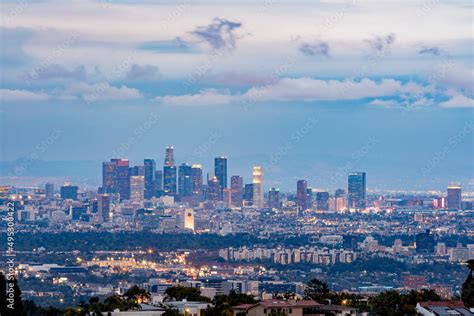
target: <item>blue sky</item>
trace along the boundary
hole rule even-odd
[[[116,155],[128,157],[135,163],[145,157],[156,158],[161,165],[165,145],[174,144],[179,162],[201,163],[210,170],[213,155],[229,156],[229,173],[242,174],[249,179],[252,164],[264,164],[268,184],[291,189],[297,178],[307,178],[311,186],[323,188],[345,187],[344,173],[355,169],[368,171],[368,187],[386,188],[441,189],[454,180],[473,187],[473,73],[472,4],[468,1],[408,1],[403,5],[390,1],[163,1],[6,1],[0,5],[4,18],[0,25],[2,40],[0,98],[1,102],[3,183],[19,176],[36,176],[35,166],[24,161],[102,161]],[[100,176],[100,168],[83,171],[89,177]],[[22,163],[27,166],[21,173],[12,172]],[[63,175],[74,175],[65,169]]]

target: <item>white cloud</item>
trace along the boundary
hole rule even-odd
[[[33,92],[25,90],[0,89],[0,100],[3,101],[19,101],[17,102],[26,101],[46,101],[50,98],[47,94],[40,92]]]
[[[440,104],[440,106],[448,108],[474,108],[474,99],[465,96],[460,94],[454,96],[450,99]]]
[[[156,97],[155,100],[161,103],[172,105],[183,106],[190,106],[217,105],[221,105],[228,104],[235,98],[226,91],[220,92],[214,89],[209,89],[207,90],[203,90],[196,94],[181,95],[175,96],[168,96]]]
[[[89,84],[83,82],[75,84],[68,87],[64,93],[63,97],[66,96],[79,97],[87,102],[104,101],[114,101],[112,100],[122,101],[139,99],[143,97],[140,91],[136,89],[127,87],[123,85],[120,87],[111,86],[109,83],[105,82],[94,84]]]
[[[356,100],[365,98],[391,96],[402,93],[410,93],[414,91],[423,91],[423,86],[413,83],[402,84],[402,82],[392,79],[383,79],[380,83],[366,78],[359,81],[345,80],[323,80],[308,78],[300,78],[296,79],[290,78],[284,78],[274,84],[261,87],[254,87],[247,91],[243,96],[244,99],[249,99],[257,101],[292,101],[296,100],[303,101],[319,101],[342,100]]]

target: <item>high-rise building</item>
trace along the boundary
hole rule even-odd
[[[130,200],[130,176],[129,159],[111,159],[111,163],[115,163],[115,174],[114,193],[116,192],[120,194],[120,200]],[[109,193],[106,189],[104,192]]]
[[[203,197],[203,175],[202,166],[199,164],[193,164],[191,167],[191,177],[192,187],[193,203],[197,205],[198,203],[202,201]]]
[[[434,237],[431,233],[429,229],[425,231],[427,232],[417,234],[415,237],[416,252],[419,253],[427,253],[431,254],[434,253],[435,245],[435,239]]]
[[[163,195],[163,171],[161,170],[156,170],[155,173],[153,184],[154,192],[154,196],[159,197]]]
[[[462,192],[462,187],[459,185],[449,185],[447,189],[447,208],[453,210],[460,210],[462,206],[462,196],[461,198]]]
[[[174,196],[176,195],[177,183],[177,176],[176,167],[174,166],[164,166],[163,171],[163,183],[164,193],[165,195]]]
[[[220,157],[216,157],[214,160],[214,174],[217,178],[221,189],[220,197],[221,201],[223,197],[223,192],[226,187],[227,189],[227,158],[222,156]]]
[[[260,166],[254,166],[253,169],[253,204],[256,208],[260,209],[263,208],[264,204],[263,187],[263,168]]]
[[[207,200],[214,203],[219,201],[220,199],[220,194],[221,190],[220,189],[220,185],[218,180],[217,177],[214,176],[212,179],[208,180],[207,191]]]
[[[272,209],[279,209],[280,207],[280,196],[279,194],[280,192],[278,188],[272,188],[269,190],[268,197],[268,207]]]
[[[144,159],[144,175],[145,187],[144,198],[146,199],[150,199],[155,196],[156,196],[156,192],[154,184],[156,168],[156,164],[154,159]]]
[[[130,200],[133,202],[137,203],[142,204],[144,199],[145,185],[145,170],[144,166],[134,166],[136,167],[130,168],[130,187],[131,195]]]
[[[192,166],[186,163],[184,163],[179,166],[178,171],[178,194],[180,198],[183,198],[183,200],[190,200],[193,194],[192,171]]]
[[[117,165],[116,163],[111,161],[112,162],[103,162],[102,167],[102,191],[106,193],[117,193],[116,176],[116,169]]]
[[[335,209],[338,213],[339,212],[343,211],[346,207],[346,200],[345,191],[342,189],[337,189],[335,192]]]
[[[165,155],[164,166],[175,166],[174,155],[174,147],[172,146],[167,146],[166,148]]]
[[[232,176],[231,179],[231,204],[235,207],[240,207],[242,206],[243,194],[243,178],[240,176]]]
[[[175,166],[174,157],[174,148],[171,146],[166,147],[164,166],[163,171],[163,187],[165,195],[175,196],[177,192],[177,171]]]
[[[61,186],[60,191],[60,195],[62,199],[68,199],[77,200],[78,187],[77,186],[73,186],[68,184],[69,185],[65,185]]]
[[[298,209],[303,211],[309,208],[308,200],[307,187],[307,181],[305,180],[298,180],[297,183],[297,193],[296,202]]]
[[[45,188],[45,195],[47,199],[50,199],[54,197],[54,184],[52,183],[46,183]]]
[[[366,208],[366,172],[353,172],[348,174],[348,190],[347,203],[349,208],[361,210]]]
[[[98,194],[97,197],[97,212],[99,219],[100,220],[104,222],[109,220],[110,214],[110,196],[107,194]]]
[[[328,211],[329,209],[329,193],[327,192],[317,192],[316,195],[316,202],[317,210],[320,211]]]
[[[244,189],[244,193],[243,197],[246,202],[252,202],[253,204],[253,192],[254,194],[253,187],[253,183],[249,183],[251,184],[245,184]]]

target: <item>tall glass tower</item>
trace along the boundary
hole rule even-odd
[[[367,201],[366,200],[366,172],[353,172],[348,174],[348,193],[347,197],[348,201],[348,208],[362,210],[366,208]]]

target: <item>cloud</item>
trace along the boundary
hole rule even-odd
[[[303,42],[299,47],[299,51],[306,55],[312,56],[319,55],[323,55],[327,57],[329,57],[329,52],[330,48],[328,44],[324,42],[313,42],[315,43]]]
[[[159,76],[159,68],[153,65],[143,65],[133,64],[125,76],[125,79],[134,81],[139,80],[137,81],[144,80],[156,80]]]
[[[24,90],[1,89],[0,90],[0,99],[2,102],[5,101],[19,101],[17,102],[26,101],[47,101],[49,98],[48,94],[40,92],[35,92]]]
[[[454,96],[450,99],[440,104],[441,107],[450,108],[474,108],[474,99],[472,98],[467,97],[461,94],[459,94]]]
[[[225,19],[217,18],[217,17],[213,19],[212,23],[206,26],[200,26],[190,33],[199,39],[207,43],[214,49],[220,49],[225,48],[230,50],[236,48],[236,41],[238,38],[235,34],[235,30],[241,28],[242,24],[239,22],[235,22]]]
[[[439,47],[435,46],[431,47],[427,47],[421,48],[418,52],[418,54],[429,54],[437,56],[441,55],[441,49]]]
[[[53,64],[43,67],[39,67],[36,69],[31,70],[28,74],[28,78],[36,80],[66,79],[71,79],[83,81],[85,80],[87,76],[86,68],[83,64],[71,70],[68,69],[63,66],[57,64]]]
[[[309,78],[283,78],[274,83],[250,88],[244,93],[231,95],[227,90],[223,92],[213,89],[203,90],[198,93],[190,95],[161,96],[154,99],[160,102],[175,105],[221,105],[240,102],[245,103],[296,101],[329,101],[358,100],[368,98],[399,97],[411,103],[419,105],[427,103],[424,99],[423,94],[431,91],[431,87],[426,87],[413,82],[404,83],[400,81],[392,79],[384,79],[377,82],[366,78],[359,81],[343,80],[324,80]],[[373,105],[380,104],[383,101],[378,101]]]
[[[381,52],[386,50],[394,43],[396,39],[396,35],[394,33],[390,33],[384,36],[375,36],[371,39],[367,39],[366,41],[369,45],[371,49],[377,52]]]
[[[140,49],[152,51],[155,53],[189,53],[194,51],[189,43],[180,37],[176,37],[176,38],[172,40],[162,41],[151,41],[143,43],[137,47]]]
[[[127,87],[123,85],[120,87],[111,86],[109,83],[105,82],[94,84],[90,84],[82,82],[81,83],[77,83],[70,86],[64,92],[59,94],[60,96],[73,99],[75,97],[83,100],[87,102],[104,101],[123,101],[139,99],[143,97],[140,91],[136,89]]]
[[[218,105],[223,105],[231,103],[234,98],[228,91],[219,91],[215,89],[207,89],[203,90],[196,94],[183,95],[179,96],[166,96],[156,97],[155,100],[161,103],[170,105],[183,106],[195,106]]]
[[[324,80],[308,78],[283,78],[274,84],[261,87],[255,87],[248,90],[243,96],[245,98],[263,101],[287,101],[298,100],[303,101],[354,100],[373,97],[391,96],[401,93],[409,93],[415,89],[422,90],[422,86],[415,83],[410,83],[404,84],[398,80],[390,79],[384,79],[379,82],[374,81],[366,78],[359,81],[347,80]]]

